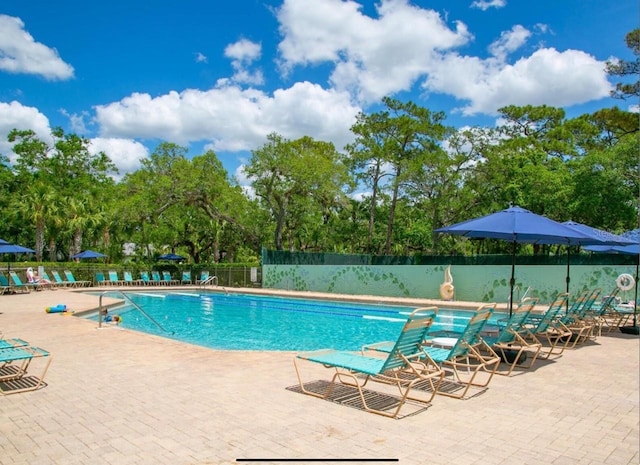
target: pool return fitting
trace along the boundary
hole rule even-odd
[[[152,317],[138,305],[132,301],[130,297],[123,292],[118,290],[109,290],[101,293],[99,297],[98,322],[98,328],[102,328],[102,324],[103,316],[107,314],[107,309],[103,308],[102,301],[103,296],[108,293],[117,293],[121,295],[128,303],[139,311],[148,319],[161,330],[171,335],[175,333],[174,331],[168,331],[163,327]]]

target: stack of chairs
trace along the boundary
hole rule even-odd
[[[47,351],[41,348],[33,346],[21,339],[0,339],[0,395],[7,395],[39,389],[45,385],[44,378],[52,360],[51,354]],[[42,372],[38,375],[34,375],[29,373],[30,366],[37,360],[43,360],[43,365]]]

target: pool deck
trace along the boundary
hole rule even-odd
[[[640,337],[617,333],[602,336],[550,361],[538,361],[532,369],[510,377],[495,376],[486,392],[464,401],[437,395],[429,409],[395,420],[287,390],[297,383],[291,352],[232,352],[212,350],[110,326],[99,330],[96,322],[60,314],[47,314],[44,309],[62,302],[77,312],[97,307],[97,297],[64,290],[44,291],[21,295],[0,295],[0,331],[5,338],[21,338],[52,353],[52,362],[45,379],[46,386],[36,391],[0,396],[0,461],[1,465],[134,464],[200,465],[244,463],[292,463],[334,463],[347,460],[364,459],[404,464],[567,464],[640,464],[640,408],[639,373]],[[328,379],[330,371],[311,366],[310,379]],[[420,306],[431,302],[411,301],[411,305]]]

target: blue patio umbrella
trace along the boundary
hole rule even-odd
[[[90,250],[85,250],[70,257],[70,258],[75,259],[84,259],[99,258],[103,258],[107,256],[104,254]]]
[[[513,299],[513,294],[515,283],[516,243],[573,245],[600,244],[603,242],[592,238],[583,233],[560,223],[517,206],[515,206],[495,213],[435,230],[435,232],[457,235],[472,238],[490,238],[513,242],[512,255],[509,306],[509,314],[512,315]]]
[[[10,244],[8,242],[2,239],[0,239],[0,245]]]
[[[168,254],[159,255],[158,260],[160,260],[181,261],[186,259],[186,258],[180,255],[172,253],[168,253]]]
[[[572,221],[568,221],[561,223],[564,225],[581,232],[594,239],[600,241],[601,245],[593,246],[594,247],[623,246],[633,244],[632,240],[620,235],[616,235],[609,232],[586,225]],[[570,273],[570,253],[568,250],[567,259],[567,275],[566,279],[567,293],[569,292]]]
[[[5,240],[0,246],[0,254],[12,254],[14,255],[20,253],[33,253],[36,252],[32,249],[18,245],[7,243]],[[6,262],[8,263],[8,269],[10,272],[10,262]]]
[[[632,334],[640,335],[640,330],[637,325],[638,291],[638,285],[640,266],[640,228],[638,228],[621,234],[621,236],[632,241],[632,244],[628,245],[597,245],[584,247],[585,250],[600,253],[616,253],[634,255],[637,257],[636,264],[634,302],[633,327],[622,327],[620,331]]]

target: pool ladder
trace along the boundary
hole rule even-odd
[[[214,275],[201,282],[200,283],[200,287],[203,288],[208,284],[211,284],[217,287],[218,287],[218,277]],[[220,286],[225,293],[225,295],[228,295],[228,293],[224,286]]]
[[[214,275],[209,277],[203,281],[200,282],[200,287],[205,287],[207,284],[211,284],[216,286],[217,288],[218,284],[218,277]]]
[[[102,324],[102,318],[105,313],[106,315],[106,309],[103,310],[102,299],[105,294],[110,293],[118,293],[131,305],[139,311],[148,319],[161,330],[172,335],[174,334],[174,331],[168,331],[163,327],[152,317],[138,305],[132,301],[130,297],[123,292],[118,290],[111,290],[102,292],[99,297],[98,325],[99,329]]]
[[[531,286],[527,287],[527,288],[520,298],[520,294],[521,288],[520,286],[516,286],[515,288],[518,292],[518,296],[517,300],[518,302],[522,302],[527,298],[529,297],[529,294],[533,294],[533,289]],[[509,304],[511,299],[509,294],[507,298],[507,304]]]

